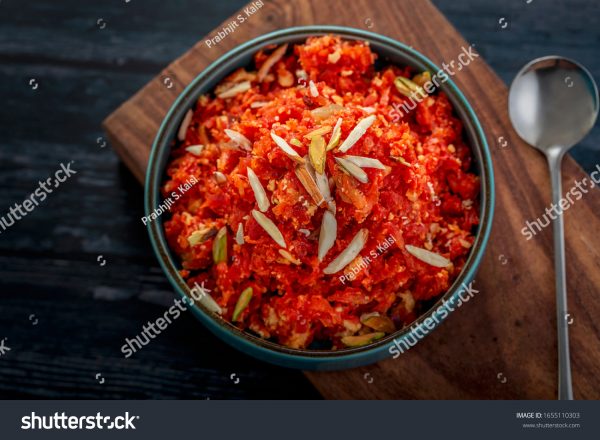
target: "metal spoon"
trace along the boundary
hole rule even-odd
[[[549,56],[533,60],[523,67],[512,82],[509,93],[509,113],[512,124],[519,136],[525,141],[545,154],[550,169],[553,203],[558,206],[562,198],[561,179],[561,161],[566,152],[585,137],[595,123],[599,109],[598,89],[592,76],[586,68],[571,60],[556,56]],[[573,399],[569,351],[563,218],[561,213],[553,222],[556,287],[559,367],[558,376],[558,399]]]

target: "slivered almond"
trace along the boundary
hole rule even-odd
[[[333,274],[338,272],[343,269],[356,258],[365,246],[369,233],[367,229],[361,229],[354,237],[350,243],[323,271],[326,274]]]
[[[357,156],[346,155],[342,157],[362,168],[374,168],[383,170],[387,167],[377,159],[367,157]]]
[[[339,148],[339,152],[345,153],[365,134],[369,127],[373,124],[376,119],[376,115],[371,115],[359,121]]]
[[[412,167],[412,164],[411,164],[404,159],[403,157],[399,156],[391,156],[389,157],[404,165],[408,167]]]
[[[254,171],[249,167],[247,167],[247,173],[250,184],[255,196],[259,210],[262,212],[266,212],[269,209],[270,203],[263,186]]]
[[[397,293],[397,296],[401,298],[403,304],[407,312],[411,313],[414,309],[415,305],[415,300],[412,294],[409,290],[406,291],[401,293]]]
[[[311,80],[309,82],[309,90],[312,97],[317,97],[319,96],[319,92],[317,88],[315,83]]]
[[[227,78],[228,82],[232,83],[236,83],[247,80],[250,81],[254,81],[256,78],[256,72],[249,72],[242,68],[237,69],[232,75]]]
[[[325,119],[331,116],[336,112],[344,109],[344,107],[340,105],[336,104],[330,104],[325,106],[316,108],[311,111],[311,115],[316,119],[320,120]]]
[[[459,241],[461,245],[462,246],[468,249],[472,247],[472,243],[471,243],[468,241],[461,238],[460,237]]]
[[[187,297],[189,297],[203,305],[211,312],[221,315],[223,311],[216,301],[212,297],[209,292],[204,286],[204,282],[200,285],[196,282]],[[197,291],[200,295],[195,295]]]
[[[225,134],[239,147],[246,151],[252,151],[252,144],[250,140],[242,134],[234,130],[228,129],[224,129]]]
[[[328,210],[324,212],[324,213],[321,225],[319,237],[318,250],[318,258],[321,262],[323,259],[334,244],[337,237],[337,222],[334,215]]]
[[[325,199],[328,201],[332,200],[329,184],[329,180],[326,174],[326,173],[319,174],[315,173],[315,181],[319,190]]]
[[[254,101],[256,102],[252,102],[250,105],[251,108],[260,108],[265,106],[268,105],[268,102],[262,101]]]
[[[333,129],[333,132],[329,141],[326,148],[326,151],[329,151],[335,148],[339,143],[341,136],[341,125],[343,121],[342,118],[338,118],[338,119]]]
[[[364,112],[368,114],[372,114],[376,112],[376,109],[373,107],[365,107],[359,106],[360,109],[364,111]]]
[[[195,246],[205,242],[217,234],[217,229],[211,227],[209,228],[203,228],[195,231],[190,234],[187,239],[190,246]]]
[[[280,231],[274,223],[269,218],[259,211],[255,210],[252,210],[252,215],[257,222],[277,244],[283,248],[287,247],[283,236]]]
[[[331,126],[324,125],[304,135],[305,138],[310,139],[315,136],[320,135],[324,135],[328,133],[332,130]]]
[[[179,141],[181,141],[185,140],[188,128],[193,116],[193,112],[190,108],[184,116],[184,117],[180,125],[177,136]]]
[[[223,173],[219,171],[215,171],[213,174],[214,177],[217,183],[221,184],[227,182],[227,177]]]
[[[410,245],[405,245],[405,249],[412,255],[416,258],[423,262],[435,267],[445,268],[451,264],[451,261],[440,255],[422,248],[417,247]]]
[[[242,81],[242,82],[235,84],[231,87],[217,94],[217,98],[226,99],[234,97],[241,93],[248,91],[251,87],[250,81]]]
[[[277,135],[272,131],[271,134],[271,138],[282,151],[289,157],[300,164],[304,163],[304,158],[301,157],[284,139]]]
[[[335,160],[343,171],[355,178],[362,183],[368,183],[368,177],[364,170],[350,161],[346,159],[339,157],[335,157]]]
[[[277,74],[277,79],[280,86],[285,87],[290,87],[295,84],[294,83],[295,80],[293,74],[286,69],[285,68],[281,69],[278,69]]]
[[[244,235],[243,224],[240,222],[237,230],[235,239],[237,244],[240,245],[244,244],[245,242]]]
[[[332,199],[329,184],[329,180],[325,172],[321,174],[317,173],[312,165],[310,160],[305,162],[305,166],[311,177],[315,182],[320,192],[324,199],[328,202]]]
[[[309,150],[309,158],[313,167],[318,174],[323,174],[325,167],[326,152],[325,147],[325,142],[324,138],[320,135],[314,135],[311,139]]]
[[[288,261],[296,265],[300,265],[301,263],[301,261],[294,257],[291,253],[284,249],[279,249],[278,251],[280,255]]]
[[[185,150],[196,156],[200,156],[201,152],[203,151],[204,147],[203,145],[193,145],[185,148]]]
[[[328,201],[327,204],[327,209],[334,214],[336,213],[337,208],[335,200],[331,199],[333,200]]]
[[[338,49],[334,52],[329,54],[328,57],[328,62],[332,64],[335,64],[341,57],[341,53],[340,49]]]
[[[273,65],[279,61],[283,56],[287,49],[288,45],[287,43],[274,50],[271,54],[265,61],[260,68],[257,74],[257,79],[259,82],[263,82]]]
[[[320,207],[324,207],[326,205],[326,201],[323,195],[320,191],[319,188],[310,173],[304,165],[297,165],[295,168],[295,173],[302,185],[308,193],[313,200],[316,205]]]

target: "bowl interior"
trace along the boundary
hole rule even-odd
[[[480,176],[481,183],[480,202],[480,224],[468,259],[462,271],[447,292],[436,301],[431,303],[429,309],[410,325],[367,346],[337,350],[301,349],[292,349],[242,331],[230,323],[213,315],[201,305],[192,306],[193,313],[212,331],[231,343],[247,348],[250,353],[280,364],[310,368],[327,363],[326,368],[341,368],[372,362],[388,356],[388,347],[393,345],[394,339],[399,340],[407,336],[411,327],[436,314],[436,322],[441,322],[447,315],[443,316],[438,312],[449,300],[455,301],[462,287],[471,281],[479,264],[490,232],[494,201],[493,184],[493,171],[485,135],[471,107],[450,78],[439,87],[447,94],[464,126],[464,135],[473,153],[474,163],[474,172]],[[378,65],[394,64],[411,66],[417,71],[429,70],[432,74],[441,70],[425,57],[407,46],[383,36],[362,30],[329,26],[310,26],[283,30],[268,34],[241,45],[218,60],[202,72],[179,96],[168,113],[159,130],[153,146],[146,177],[145,204],[146,216],[161,203],[160,187],[164,178],[164,171],[170,156],[170,145],[187,110],[193,106],[200,95],[212,91],[222,78],[237,68],[249,65],[255,52],[268,44],[300,43],[310,36],[330,34],[336,34],[345,39],[369,41],[373,51],[378,54]],[[161,265],[180,296],[189,295],[190,290],[178,272],[179,263],[168,247],[163,231],[163,216],[148,225],[152,243]]]

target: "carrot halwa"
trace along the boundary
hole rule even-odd
[[[304,44],[268,47],[255,54],[253,68],[236,70],[215,88],[214,95],[203,95],[182,122],[162,190],[165,197],[183,184],[198,181],[171,206],[172,217],[164,223],[168,244],[181,260],[181,273],[190,286],[204,283],[220,315],[240,328],[292,348],[321,347],[338,348],[364,345],[411,323],[434,300],[445,292],[460,272],[470,252],[479,218],[479,178],[471,172],[472,154],[462,137],[462,125],[443,91],[424,96],[414,110],[396,120],[389,115],[408,99],[405,89],[418,89],[425,73],[412,72],[406,67],[390,66],[375,70],[376,56],[366,42],[342,40],[334,36],[309,38]]]

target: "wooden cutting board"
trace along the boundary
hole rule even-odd
[[[557,350],[552,238],[550,226],[528,242],[520,232],[526,220],[532,221],[543,214],[550,201],[549,178],[544,158],[522,142],[512,130],[507,113],[507,88],[483,60],[479,58],[452,77],[473,106],[485,130],[492,152],[496,176],[497,202],[492,236],[474,286],[479,292],[472,300],[452,314],[445,323],[400,358],[357,369],[338,372],[306,372],[308,377],[325,398],[526,399],[554,399],[557,393]],[[178,93],[211,62],[239,44],[267,32],[296,25],[331,24],[367,29],[393,38],[412,46],[438,64],[455,59],[468,44],[428,0],[411,1],[363,0],[264,0],[264,5],[244,23],[215,46],[208,48],[204,41],[215,36],[228,20],[165,69],[162,73],[121,106],[103,122],[113,148],[142,183],[152,142],[161,121]],[[600,399],[600,385],[600,306],[598,296],[600,285],[600,191],[593,189],[565,213],[572,366],[575,397],[579,399]],[[566,157],[563,166],[563,183],[565,192],[586,175],[571,158]]]

